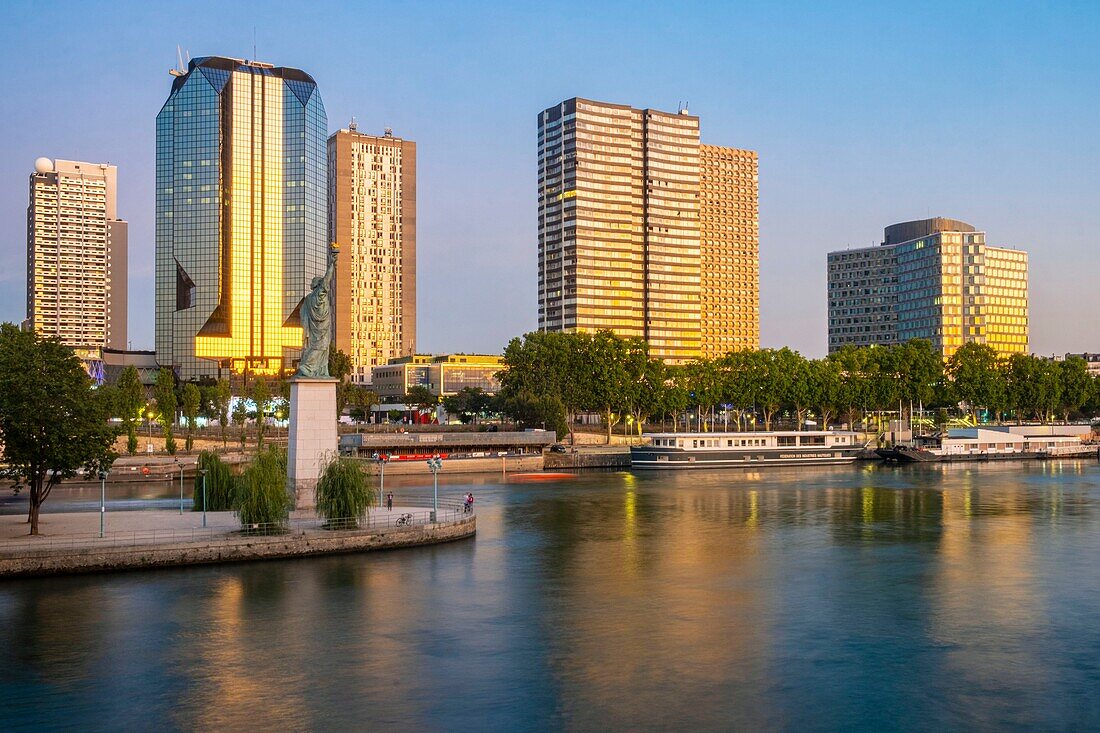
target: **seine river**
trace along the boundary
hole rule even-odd
[[[550,484],[449,476],[443,487],[449,496],[474,491],[478,510],[478,538],[445,546],[360,555],[0,583],[0,729],[12,730],[648,730],[805,730],[1100,729],[1100,465],[1084,462],[785,470],[768,472],[592,473]],[[431,494],[428,475],[386,482],[400,495]],[[117,506],[150,507],[148,490]],[[56,510],[68,506],[60,489],[50,500]]]

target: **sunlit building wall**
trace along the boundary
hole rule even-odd
[[[39,158],[31,175],[27,219],[27,318],[30,326],[38,333],[58,339],[84,359],[98,359],[103,348],[126,349],[127,332],[127,222],[117,218],[117,167],[108,164]]]
[[[758,201],[758,156],[755,151],[707,145],[700,145],[700,288],[702,356],[715,358],[736,350],[759,348],[759,224]]]
[[[334,134],[328,139],[329,173],[329,216],[330,238],[341,246],[336,276],[335,347],[348,354],[352,365],[351,379],[358,383],[370,383],[373,367],[386,364],[392,358],[415,353],[416,331],[416,144],[387,132],[380,137],[359,132],[353,125]]]
[[[373,367],[371,387],[383,401],[399,402],[414,387],[423,387],[439,397],[454,395],[466,388],[478,389],[488,394],[495,394],[501,385],[496,375],[504,368],[503,357],[496,355],[474,354],[455,354],[432,356],[423,353],[393,358],[385,365]]]
[[[859,345],[901,343],[917,338],[929,340],[947,359],[966,343],[987,344],[1003,355],[1028,352],[1027,252],[986,246],[985,233],[962,221],[940,218],[901,223],[887,228],[882,246],[829,253],[829,352],[848,344]]]
[[[327,254],[327,118],[314,79],[300,70],[223,57],[204,57],[191,60],[186,72],[175,71],[171,92],[157,118],[156,349],[159,363],[172,366],[183,380],[245,372],[275,375],[295,369],[302,342],[299,308],[313,277],[324,273]]]

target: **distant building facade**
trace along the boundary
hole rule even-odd
[[[353,125],[332,135],[328,141],[328,196],[330,239],[341,246],[336,275],[335,314],[335,347],[348,354],[352,364],[351,381],[370,384],[373,368],[385,364],[394,357],[414,355],[416,340],[416,144],[387,132],[382,137],[360,133]]]
[[[117,217],[117,167],[109,164],[39,158],[30,177],[30,192],[27,216],[27,325],[39,333],[56,338],[86,360],[97,359],[104,348],[125,349],[127,336],[127,222]]]
[[[755,252],[759,231],[735,232],[733,220],[756,219],[756,154],[719,148],[700,149],[698,117],[683,112],[671,113],[575,98],[540,112],[538,119],[538,274],[539,329],[543,331],[594,331],[607,328],[624,337],[645,338],[653,355],[673,363],[685,362],[758,331],[758,321],[727,337],[713,332],[728,329],[733,318],[756,315],[751,305],[745,311],[719,308],[719,302],[735,299],[732,274],[746,275],[734,290],[757,292],[753,272],[710,271],[703,286],[703,259],[726,262],[736,252]],[[703,287],[710,289],[705,300],[700,293]],[[741,189],[752,189],[743,199]]]
[[[701,350],[704,357],[715,358],[733,351],[759,348],[759,247],[758,156],[755,151],[707,145],[700,145],[700,257]]]
[[[175,71],[171,91],[157,119],[156,238],[156,352],[159,363],[174,368],[182,379],[225,376],[231,373],[283,374],[295,368],[302,344],[299,308],[313,278],[325,272],[328,247],[327,206],[327,117],[314,79],[301,70],[217,56],[191,59],[186,72]]]
[[[887,226],[881,246],[828,253],[828,309],[830,354],[846,345],[899,344],[916,338],[929,340],[946,359],[968,342],[987,344],[1001,354],[1028,353],[1028,259],[1025,251],[987,246],[984,233],[959,220],[935,218]]]
[[[391,359],[386,365],[373,367],[372,386],[383,402],[400,402],[412,387],[421,386],[441,397],[453,395],[467,388],[475,388],[489,394],[495,394],[501,385],[495,375],[504,368],[503,357],[496,355],[468,354],[432,355],[418,354]]]

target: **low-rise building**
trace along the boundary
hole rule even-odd
[[[495,394],[499,388],[499,381],[496,376],[503,368],[503,357],[496,355],[470,354],[452,354],[436,356],[421,354],[390,359],[388,364],[372,368],[371,387],[383,401],[399,402],[413,387],[425,387],[438,396],[444,397],[456,394],[466,388],[477,388],[488,394]]]

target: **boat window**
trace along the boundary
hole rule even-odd
[[[801,440],[801,444],[805,446],[824,446],[826,443],[824,435],[820,435],[816,436],[802,436]]]
[[[732,447],[733,445],[733,441],[732,439],[727,441],[727,447]]]
[[[778,436],[777,439],[777,445],[781,447],[787,447],[796,445],[796,438],[793,436]]]

